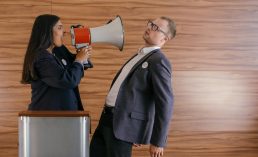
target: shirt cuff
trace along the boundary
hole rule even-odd
[[[88,60],[86,60],[82,62],[84,63],[82,64],[88,64],[89,63]]]
[[[84,68],[83,62],[82,62],[75,60],[74,62],[78,63],[82,65],[82,68]]]

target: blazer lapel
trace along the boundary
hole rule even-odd
[[[133,73],[139,65],[140,65],[148,58],[154,53],[158,51],[156,50],[158,49],[154,50],[145,55],[145,56],[136,63],[130,71],[125,79]]]
[[[54,54],[53,55],[58,64],[63,68],[65,68],[63,64],[61,62],[59,58]]]
[[[137,53],[131,57],[120,69],[114,78],[110,87],[111,88],[118,77],[125,65],[136,56],[139,54]]]
[[[160,49],[155,49],[157,50],[154,50],[150,52],[146,55],[140,60],[135,64],[128,74],[125,79],[133,73],[140,64],[141,64],[149,57],[153,54],[153,53],[158,52],[156,51]],[[120,74],[125,65],[132,59],[137,55],[139,54],[137,53],[127,61],[122,67],[116,75],[112,82],[111,87],[110,85],[110,89],[111,89],[114,83]]]

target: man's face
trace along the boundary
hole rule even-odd
[[[165,43],[165,42],[169,40],[168,33],[169,32],[168,27],[168,22],[165,20],[159,18],[153,21],[149,21],[145,31],[143,35],[143,39],[145,40],[146,46],[158,46],[162,47]]]

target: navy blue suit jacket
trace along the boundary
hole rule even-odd
[[[83,67],[80,63],[74,62],[75,55],[71,54],[65,46],[61,46],[63,47],[54,48],[53,54],[51,54],[45,50],[41,51],[37,57],[36,61],[34,63],[34,68],[36,73],[39,78],[31,83],[32,93],[31,103],[29,106],[29,110],[83,110],[83,106],[81,100],[78,88],[81,79],[84,75],[84,71]]]
[[[141,144],[148,144],[150,143],[156,146],[165,147],[169,127],[169,123],[172,115],[173,99],[171,66],[169,61],[160,50],[154,50],[142,58],[131,70],[121,85],[116,101],[114,113],[113,124],[114,133],[115,137],[124,141]],[[121,71],[120,70],[113,81],[114,83]]]

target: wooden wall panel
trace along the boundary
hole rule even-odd
[[[23,58],[31,31],[32,25],[36,16],[40,14],[47,13],[51,13],[51,1],[49,0],[42,1],[36,0],[12,0],[14,1],[1,0],[0,3],[0,156],[10,157],[14,157],[18,156],[18,112],[22,110],[26,110],[28,104],[30,100],[30,86],[25,86],[20,84],[22,64],[23,64]]]
[[[169,140],[168,148],[165,151],[164,157],[171,157],[175,156],[182,157],[217,157],[221,156],[226,157],[238,156],[245,157],[253,157],[257,156],[257,147],[253,144],[258,142],[257,138],[257,134],[252,132],[248,133],[244,132],[222,132],[224,133],[218,132],[183,132],[176,131],[172,133],[171,140]],[[134,156],[141,157],[147,157],[146,149],[149,148],[145,146],[142,148],[134,148]]]
[[[37,5],[33,5],[33,3],[30,5],[24,5],[18,4],[14,5],[8,4],[1,4],[0,7],[0,21],[3,22],[7,22],[26,23],[24,22],[33,24],[32,23],[35,21],[33,20],[37,15],[47,13],[51,13],[51,6],[43,5],[44,6]]]
[[[74,4],[67,1],[57,1],[53,7],[53,13],[60,15],[64,23],[70,24],[81,23],[91,27],[98,26],[118,14],[122,16],[125,22],[126,40],[125,52],[129,52],[133,51],[142,44],[142,33],[145,27],[147,19],[151,19],[161,15],[170,15],[176,19],[178,26],[178,35],[176,40],[170,42],[170,45],[166,45],[165,49],[170,53],[166,53],[173,61],[176,70],[243,70],[248,69],[253,70],[257,69],[258,64],[257,60],[251,56],[257,56],[257,45],[255,39],[258,37],[256,32],[257,28],[257,21],[253,19],[258,15],[255,11],[256,6],[251,4],[237,2],[231,5],[227,2],[216,2],[213,5],[207,1],[200,1],[203,3],[192,3],[194,6],[181,6],[177,4],[173,5],[170,1],[163,1],[161,4],[153,5],[152,1],[146,2],[128,2],[128,5],[121,5],[119,8],[116,1],[109,2],[101,1],[90,3],[80,1]],[[207,2],[208,7],[204,7]],[[75,9],[78,7],[82,9]],[[102,7],[96,7],[100,5]],[[142,16],[137,16],[137,14]]]
[[[92,119],[92,131],[96,128],[103,105],[113,77],[125,61],[132,56],[143,43],[142,35],[146,25],[146,21],[163,15],[173,17],[177,24],[177,37],[166,45],[163,50],[173,64],[173,84],[175,96],[175,102],[174,113],[164,157],[215,157],[219,156],[224,157],[236,156],[241,157],[258,157],[258,151],[258,80],[258,48],[257,44],[258,36],[258,2],[254,0],[212,0],[161,0],[157,1],[153,0],[146,1],[130,0],[123,1],[117,0],[76,0],[72,1],[68,0],[15,0],[11,1],[1,0],[0,5],[0,156],[13,157],[18,155],[17,115],[19,111],[26,110],[30,99],[30,86],[19,84],[24,56],[32,25],[36,16],[45,13],[52,13],[59,16],[67,29],[72,24],[83,24],[89,27],[94,27],[102,25],[117,15],[122,17],[125,30],[125,43],[124,51],[120,52],[114,47],[106,45],[93,45],[93,51],[92,60],[94,64],[94,68],[86,71],[80,85],[81,96],[86,110],[90,111]],[[133,149],[133,157],[149,157],[147,146]],[[74,50],[67,42],[69,49]]]
[[[13,1],[5,0],[1,0],[1,5],[8,5],[8,7],[12,5],[20,5],[21,7],[26,6],[33,6],[35,5],[40,6],[38,5],[43,6],[50,6],[52,1],[50,0],[11,0]]]

